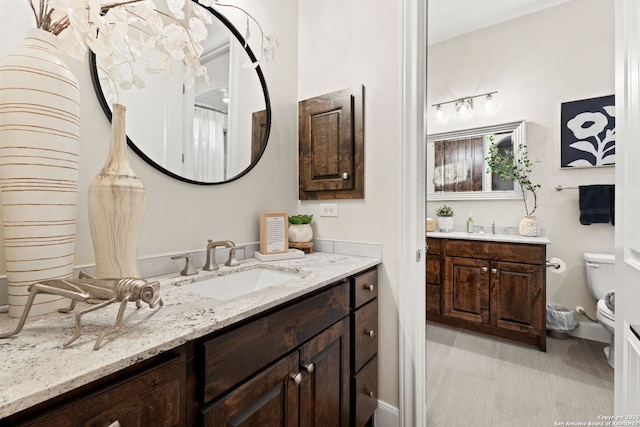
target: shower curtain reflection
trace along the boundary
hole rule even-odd
[[[185,155],[185,167],[192,170],[187,176],[193,176],[196,181],[213,182],[222,181],[228,179],[227,168],[228,163],[227,156],[227,114],[207,106],[195,105],[194,112],[193,145],[188,144]]]

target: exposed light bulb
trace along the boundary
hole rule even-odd
[[[455,108],[456,112],[461,115],[464,116],[470,113],[473,108],[472,101],[472,99],[461,99],[457,101],[456,100]]]
[[[445,121],[447,117],[446,111],[442,108],[442,106],[438,104],[438,105],[435,106],[435,118],[439,121]]]
[[[485,99],[484,106],[484,108],[485,112],[490,114],[495,112],[497,109],[497,104],[495,100],[492,95],[493,94],[488,94]]]

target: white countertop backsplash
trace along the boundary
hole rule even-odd
[[[188,279],[175,273],[155,278],[161,282],[161,296],[165,306],[151,309],[145,304],[137,310],[134,303],[129,303],[124,318],[122,329],[117,333],[106,337],[100,349],[94,351],[93,346],[99,334],[106,328],[111,328],[115,323],[119,302],[82,316],[82,336],[66,349],[61,345],[71,337],[74,327],[73,314],[84,307],[79,303],[74,312],[66,314],[56,313],[27,319],[23,330],[14,337],[0,340],[0,419],[163,352],[308,293],[379,264],[381,260],[381,245],[323,241],[315,245],[331,251],[308,254],[303,258],[262,263],[254,258],[242,260],[237,268],[221,266],[220,272],[228,274],[232,270],[249,268],[255,264],[266,264],[285,269],[296,269],[303,272],[302,277],[226,301],[207,298],[172,283],[177,279]],[[0,313],[0,332],[9,332],[15,328],[19,320]],[[198,277],[215,276],[218,272],[200,272]],[[367,256],[359,256],[345,253],[363,254]]]

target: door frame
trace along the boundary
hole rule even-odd
[[[398,231],[400,238],[400,270],[398,278],[399,350],[399,410],[401,427],[422,427],[426,421],[425,334],[426,326],[425,273],[425,153],[426,131],[425,123],[427,26],[427,0],[402,0],[402,36],[402,150],[400,170],[401,180],[401,217]]]

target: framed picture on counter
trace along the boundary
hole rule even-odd
[[[263,255],[285,253],[289,251],[288,242],[288,214],[283,212],[266,212],[261,214],[260,221],[260,253]]]

